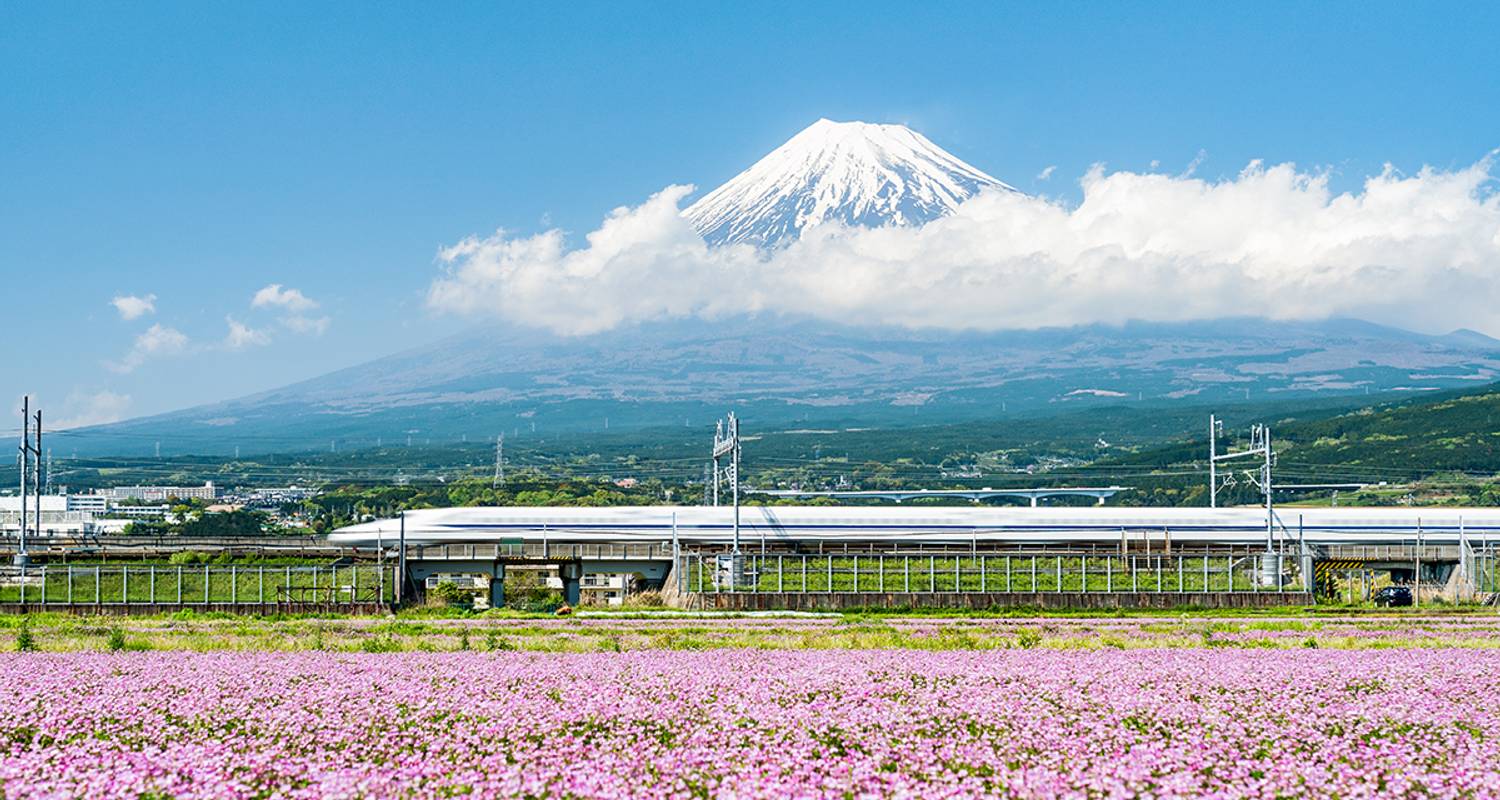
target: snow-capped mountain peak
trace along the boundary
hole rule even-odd
[[[984,189],[1017,190],[950,154],[920,134],[902,125],[818,120],[740,174],[698,200],[682,213],[712,245],[741,242],[770,247],[796,238],[806,229],[831,220],[857,226],[918,225],[952,212],[960,203]]]

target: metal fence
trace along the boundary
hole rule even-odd
[[[179,606],[305,604],[327,605],[389,603],[395,598],[394,570],[389,566],[368,565],[332,566],[183,566],[121,565],[101,566],[53,565],[22,568],[0,568],[0,602],[41,605],[153,605]]]
[[[1500,553],[1490,547],[1482,550],[1472,550],[1467,570],[1475,592],[1490,594],[1500,594]]]
[[[1235,554],[1155,555],[875,555],[867,556],[821,555],[691,554],[681,556],[674,571],[679,591],[690,593],[1129,593],[1272,592],[1306,592],[1301,560],[1295,557]]]

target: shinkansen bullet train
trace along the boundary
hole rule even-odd
[[[1264,543],[1269,535],[1265,508],[993,507],[744,506],[739,510],[741,544],[802,545],[836,542],[888,542],[898,544],[1054,544],[1104,542],[1167,536],[1174,542],[1230,545]],[[352,546],[391,544],[404,534],[407,544],[482,543],[525,541],[639,543],[676,539],[686,545],[710,547],[730,544],[734,535],[734,509],[727,506],[650,506],[642,507],[465,507],[408,511],[403,518],[385,519],[342,528],[329,535],[330,542]],[[1431,544],[1500,540],[1500,508],[1293,508],[1276,508],[1271,536],[1280,541],[1304,541],[1311,544]]]

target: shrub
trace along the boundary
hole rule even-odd
[[[456,608],[472,608],[475,599],[473,591],[459,586],[451,581],[444,580],[439,582],[430,593],[429,598],[431,602],[439,605]]]
[[[559,592],[547,586],[537,570],[518,570],[507,570],[504,585],[505,606],[514,610],[533,612],[551,612],[563,604],[563,597]]]
[[[17,636],[16,647],[18,652],[32,652],[37,649],[35,639],[30,627],[30,622],[29,617],[24,617],[21,622]]]
[[[119,652],[126,649],[126,642],[123,630],[117,626],[110,628],[106,645],[111,652]]]
[[[397,652],[402,649],[401,644],[390,634],[383,635],[364,639],[361,643],[360,649],[367,653],[380,653]]]
[[[665,608],[666,604],[661,592],[656,590],[647,590],[628,595],[625,600],[625,605],[642,608]]]

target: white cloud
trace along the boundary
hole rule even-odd
[[[291,315],[280,319],[283,325],[296,333],[309,334],[320,336],[328,330],[331,320],[328,316],[310,317],[299,315]]]
[[[1036,180],[1041,181],[1045,181],[1049,180],[1056,170],[1056,165],[1050,165],[1046,167],[1036,176]]]
[[[996,329],[1142,320],[1174,321],[1235,316],[1306,318],[1345,315],[1416,328],[1500,330],[1500,196],[1493,192],[1490,157],[1464,169],[1398,175],[1392,168],[1366,179],[1357,191],[1335,195],[1323,173],[1253,163],[1234,178],[1216,180],[1148,173],[1092,171],[1082,178],[1083,199],[1077,206],[1011,193],[985,193],[967,202],[954,214],[919,228],[850,229],[831,224],[812,229],[798,242],[768,255],[742,246],[709,249],[677,212],[690,187],[670,186],[637,207],[616,209],[581,247],[569,249],[560,230],[526,237],[472,237],[439,252],[445,270],[429,287],[427,303],[434,311],[496,316],[569,334],[590,333],[646,319],[777,311],[859,322],[956,329]]]
[[[155,312],[154,302],[157,298],[153,293],[144,296],[128,295],[117,296],[112,299],[111,303],[117,311],[122,320],[130,321]]]
[[[300,290],[293,288],[285,288],[280,284],[270,284],[256,292],[251,301],[252,307],[257,308],[269,306],[279,307],[294,312],[300,312],[317,308],[319,304],[315,301],[305,296]]]
[[[107,365],[114,371],[124,373],[132,372],[150,358],[181,354],[188,348],[189,338],[175,329],[157,323],[138,335],[134,341],[131,349],[120,361]]]
[[[111,423],[124,419],[131,402],[130,396],[105,390],[91,393],[75,391],[69,394],[63,404],[58,418],[45,420],[50,430],[63,430]]]
[[[227,316],[228,333],[224,341],[224,346],[229,349],[236,350],[254,346],[260,346],[268,344],[271,340],[269,334],[262,330],[258,330]]]
[[[309,312],[320,307],[319,303],[303,294],[299,289],[285,288],[280,284],[270,284],[258,291],[253,297],[251,303],[252,308],[276,307],[286,313],[279,318],[282,326],[296,333],[320,336],[326,332],[331,322],[328,316],[312,316]]]

